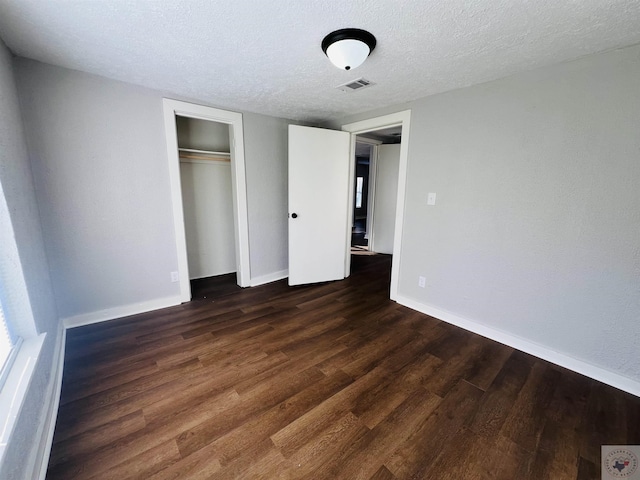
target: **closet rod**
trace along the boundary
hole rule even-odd
[[[210,150],[187,149],[189,148],[178,148],[179,152],[197,153],[202,154],[219,155],[226,156],[230,156],[230,152],[208,151]]]

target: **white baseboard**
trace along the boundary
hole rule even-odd
[[[99,311],[67,317],[62,320],[65,328],[73,328],[115,319],[143,313],[180,304],[181,300],[180,295],[167,297],[139,303],[116,307]]]
[[[289,274],[288,269],[261,276],[257,277],[251,279],[250,286],[253,287],[273,282],[287,278]]]
[[[56,424],[61,394],[64,360],[66,344],[66,329],[63,327],[60,334],[60,339],[52,360],[53,369],[51,382],[45,398],[45,405],[49,405],[45,413],[43,422],[41,426],[42,432],[38,437],[40,441],[36,453],[34,465],[31,478],[35,479],[44,480],[46,476]]]
[[[477,322],[400,295],[398,295],[396,302],[412,309],[493,340],[581,374],[624,391],[640,397],[640,382],[634,380],[611,371],[591,364],[506,332],[481,324]]]

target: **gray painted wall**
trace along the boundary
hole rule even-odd
[[[640,382],[640,358],[636,341],[640,336],[640,126],[640,46],[634,46],[419,100],[410,104],[342,119],[338,125],[408,108],[412,110],[404,227],[400,265],[399,294],[423,305],[434,307],[510,334]],[[426,203],[427,192],[437,192],[437,206],[429,207]],[[418,288],[418,275],[426,276],[427,288]]]
[[[60,316],[66,317],[178,295],[178,284],[171,283],[170,272],[178,269],[170,201],[167,158],[160,95],[155,92],[98,77],[22,59],[16,60],[20,99],[42,221],[54,290]]]
[[[162,105],[164,93],[25,59],[16,59],[16,69],[38,200],[42,210],[42,223],[60,317],[64,318],[179,295],[178,284],[170,283],[170,272],[178,269],[173,229]],[[286,269],[286,213],[286,139],[285,120],[244,113],[245,139],[252,277]]]
[[[0,145],[0,190],[3,194],[0,198],[0,235],[2,239],[0,253],[0,272],[4,295],[2,301],[9,318],[19,319],[24,322],[19,333],[26,335],[34,331],[28,324],[35,323],[37,333],[47,333],[28,391],[0,469],[0,479],[16,479],[27,478],[31,474],[24,469],[34,454],[39,441],[38,430],[49,405],[46,393],[52,380],[52,363],[61,332],[52,291],[44,249],[38,210],[27,153],[13,72],[11,54],[0,40]]]

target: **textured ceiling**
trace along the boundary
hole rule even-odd
[[[186,96],[224,107],[308,121],[321,121],[398,103],[610,49],[640,43],[640,1],[634,0],[277,0],[269,2],[260,0],[0,0],[0,36],[16,55]],[[358,68],[347,73],[332,66],[319,47],[322,39],[330,31],[346,27],[366,28],[376,36],[379,44],[369,59]],[[362,76],[378,84],[365,90],[345,93],[333,87]]]

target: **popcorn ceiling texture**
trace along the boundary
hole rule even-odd
[[[311,122],[320,121],[400,103],[594,53],[640,43],[640,3],[636,0],[586,0],[566,2],[539,0],[529,2],[497,0],[472,1],[322,0],[281,0],[274,2],[197,0],[165,2],[145,2],[130,0],[90,2],[55,0],[0,0],[0,35],[16,55],[194,98],[219,106]],[[329,31],[346,27],[365,28],[378,38],[378,46],[367,62],[356,70],[347,73],[334,68],[321,51],[320,42]],[[362,76],[378,84],[362,92],[344,93],[333,87]]]

